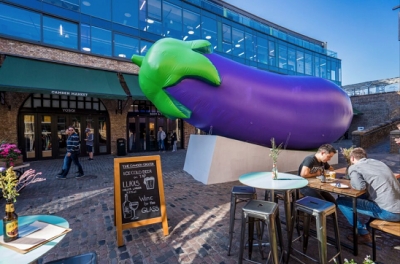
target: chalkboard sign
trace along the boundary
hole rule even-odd
[[[168,235],[168,229],[162,176],[160,156],[140,156],[142,157],[120,158],[114,159],[114,176],[115,190],[114,194],[115,204],[115,217],[116,221],[118,246],[123,246],[122,230],[130,228],[162,222],[164,235]]]

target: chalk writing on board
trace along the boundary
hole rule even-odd
[[[120,163],[121,201],[125,201],[122,204],[122,222],[127,223],[161,216],[160,209],[160,197],[158,187],[156,161],[146,161],[144,162],[134,162]]]

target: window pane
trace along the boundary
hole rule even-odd
[[[108,56],[111,56],[111,31],[95,27],[91,27],[91,36],[92,34],[91,43],[91,52],[96,54]]]
[[[233,53],[235,56],[244,57],[242,58],[246,57],[244,55],[244,32],[240,30],[233,28],[232,31],[232,39],[234,47],[233,48]]]
[[[257,61],[264,64],[268,64],[268,41],[266,38],[260,37],[258,38],[257,51]]]
[[[101,18],[107,20],[111,20],[111,11],[110,13],[111,7],[111,0],[98,0],[94,1],[84,0],[82,1],[81,2],[81,12],[92,16]]]
[[[320,77],[320,73],[319,68],[320,66],[319,57],[315,56],[315,63],[314,61],[315,69],[315,74],[313,74],[317,77]]]
[[[310,75],[312,75],[312,58],[311,54],[306,53],[305,56],[305,74]]]
[[[296,62],[296,57],[295,53],[296,54],[294,49],[289,48],[288,51],[288,70],[293,71],[295,71],[296,64],[295,60]]]
[[[231,26],[224,24],[223,25],[223,41],[229,43],[233,42],[232,41],[231,36]]]
[[[98,136],[99,136],[98,140],[99,144],[99,152],[102,153],[107,153],[107,130],[108,132],[107,126],[106,117],[99,117],[98,123],[99,127],[99,131]]]
[[[35,158],[34,142],[35,142],[35,116],[33,115],[24,115],[24,142],[26,153],[26,157],[29,158]]]
[[[325,58],[321,58],[320,61],[320,77],[325,78],[327,78],[326,73],[326,60]]]
[[[43,16],[43,42],[46,43],[63,47],[74,49],[78,49],[78,43],[77,34],[78,28],[77,24],[76,24],[59,19],[54,18],[45,16]]]
[[[232,54],[232,45],[229,43],[223,42],[222,44],[223,52],[230,54]]]
[[[41,107],[42,107],[41,99],[34,99],[33,102],[34,103],[33,106],[34,108]]]
[[[183,10],[183,32],[184,36],[188,36],[185,40],[189,41],[190,40],[194,40],[199,39],[201,34],[200,23],[200,15],[186,10]]]
[[[90,26],[85,24],[81,24],[81,51],[90,52],[91,50],[91,35],[90,30],[91,32]]]
[[[297,51],[296,59],[297,61],[297,72],[302,73],[304,73],[304,53],[301,51]]]
[[[268,42],[269,50],[269,64],[273,66],[276,66],[275,49],[275,42],[271,41]]]
[[[160,0],[154,0],[149,3],[145,0],[139,0],[139,29],[141,30],[150,32],[155,34],[162,35],[161,12],[161,4]],[[151,9],[149,12],[147,10]]]
[[[47,2],[47,3],[62,7],[68,9],[76,11],[79,11],[79,0],[42,0],[43,2]]]
[[[4,34],[27,39],[40,42],[41,38],[41,29],[40,14],[21,9],[13,7],[0,3],[0,30],[1,34]]]
[[[40,125],[41,133],[41,139],[40,141],[42,153],[42,157],[52,157],[53,152],[52,154],[51,133],[51,127],[52,129],[51,122],[51,116],[41,116],[41,127]]]
[[[132,57],[132,55],[136,54],[138,55],[140,54],[139,47],[139,40],[135,38],[125,36],[117,34],[115,34],[114,37],[114,55],[115,57],[128,58],[128,59]]]
[[[203,16],[202,19],[202,38],[207,39],[212,45],[214,50],[215,49],[217,48],[217,28],[216,21],[213,19]]]
[[[182,10],[181,8],[171,4],[167,2],[164,2],[163,9],[164,36],[171,37],[178,39],[182,39]]]
[[[287,69],[287,47],[282,45],[283,44],[279,44],[279,68],[286,69]]]
[[[148,0],[147,3],[147,9],[148,11],[147,18],[151,18],[156,20],[161,21],[161,0]]]
[[[245,35],[245,43],[246,53],[245,51],[246,59],[248,59],[254,61],[256,61],[257,55],[257,37],[251,34],[247,33]],[[267,53],[268,55],[268,52]]]
[[[153,43],[147,41],[141,40],[140,43],[140,54],[144,56],[153,44]]]
[[[112,13],[113,17],[112,18],[113,22],[115,22],[124,25],[137,28],[138,26],[138,0],[119,0],[117,1],[112,1]]]

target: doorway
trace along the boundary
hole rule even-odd
[[[127,133],[128,143],[128,147],[127,145],[128,152],[136,152],[155,151],[159,150],[158,146],[157,137],[157,133],[160,126],[162,127],[165,132],[167,136],[164,142],[165,144],[166,150],[172,150],[172,146],[171,137],[173,131],[177,132],[178,138],[178,142],[180,142],[181,128],[181,120],[172,120],[167,118],[163,116],[143,116],[138,115],[134,116],[133,113],[128,113],[128,129]]]
[[[67,136],[66,132],[69,126],[73,126],[80,139],[80,155],[86,155],[86,151],[85,140],[86,136],[84,132],[85,128],[90,128],[94,136],[94,154],[109,154],[110,150],[108,127],[109,127],[108,118],[104,116],[77,114],[54,113],[21,113],[19,119],[19,123],[21,128],[19,136],[19,146],[22,146],[22,150],[25,160],[36,160],[57,158],[61,158],[65,156],[67,148]]]

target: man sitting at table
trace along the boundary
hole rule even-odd
[[[323,175],[325,170],[329,170],[333,171],[335,169],[327,162],[335,155],[336,151],[335,148],[329,144],[325,144],[320,146],[316,154],[314,155],[307,156],[299,166],[298,175],[303,176],[301,177],[307,178],[319,176]],[[305,196],[310,196],[321,199],[329,201],[333,203],[337,203],[335,199],[330,193],[323,191],[316,190],[308,187],[303,187],[305,188],[300,189],[300,193]]]
[[[367,228],[369,228],[369,223],[376,218],[387,221],[391,221],[395,222],[400,221],[400,184],[396,179],[390,168],[382,162],[374,159],[367,159],[367,155],[364,149],[360,148],[354,148],[350,154],[350,160],[352,165],[349,167],[348,174],[350,178],[350,182],[352,187],[357,190],[367,190],[367,193],[357,199],[357,212],[370,217],[370,221],[366,224],[362,224],[358,217],[357,225],[359,237],[359,243],[371,243],[372,239]],[[353,222],[353,212],[352,199],[347,197],[338,197],[337,204],[351,226]],[[352,241],[354,236],[350,235],[347,238]]]

